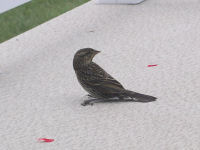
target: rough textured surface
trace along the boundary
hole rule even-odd
[[[111,150],[199,150],[200,144],[200,101],[199,97],[200,81],[199,77],[200,69],[200,35],[200,4],[198,0],[149,0],[139,5],[95,5],[93,1],[75,9],[0,45],[0,104],[0,149],[7,150]],[[80,106],[86,93],[82,89],[78,83],[72,68],[72,59],[76,50],[85,47],[92,47],[102,51],[94,60],[123,84],[128,89],[158,97],[158,101],[151,103],[108,103],[97,104],[92,107],[84,107]],[[37,138],[55,138],[53,143],[38,143]],[[155,67],[149,68],[148,64],[159,64]]]

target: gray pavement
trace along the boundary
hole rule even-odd
[[[32,1],[30,0],[0,0],[0,14],[11,9],[21,5],[27,2]]]
[[[0,149],[5,150],[199,150],[200,144],[200,101],[199,97],[200,81],[199,75],[200,71],[200,27],[200,2],[196,0],[149,0],[139,5],[96,5],[93,1],[85,4],[43,24],[8,41],[0,44],[0,126]],[[84,107],[80,105],[86,97],[86,93],[78,83],[72,65],[73,56],[76,51],[84,47],[91,47],[103,51],[93,60],[118,80],[128,89],[158,97],[158,101],[151,103],[103,103],[97,104],[92,107]],[[51,143],[38,143],[37,138],[52,138],[56,140]],[[146,67],[157,63],[157,67]]]

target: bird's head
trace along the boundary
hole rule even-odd
[[[91,62],[95,55],[99,53],[100,51],[95,50],[91,48],[85,48],[78,50],[75,55],[74,57],[74,61],[79,61],[80,63],[89,64]]]

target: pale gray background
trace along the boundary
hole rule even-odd
[[[30,0],[0,0],[0,13],[2,13],[13,8],[23,4],[29,1],[32,1]]]
[[[199,0],[149,0],[139,5],[97,5],[92,1],[16,37],[0,45],[0,138],[0,150],[6,150],[199,150],[200,144],[200,71],[200,4]],[[77,50],[84,47],[92,47],[103,52],[96,56],[95,61],[123,84],[128,89],[158,97],[158,101],[151,103],[105,103],[97,104],[92,107],[80,107],[86,93],[78,83],[72,65],[73,55]],[[54,138],[54,143],[38,143],[37,139],[41,137]],[[157,67],[147,68],[148,64],[158,64]]]

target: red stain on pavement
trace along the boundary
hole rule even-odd
[[[53,142],[55,140],[53,139],[41,138],[39,139],[38,140],[38,141],[43,142]]]
[[[148,65],[148,67],[154,67],[159,65],[156,64],[154,65]]]

